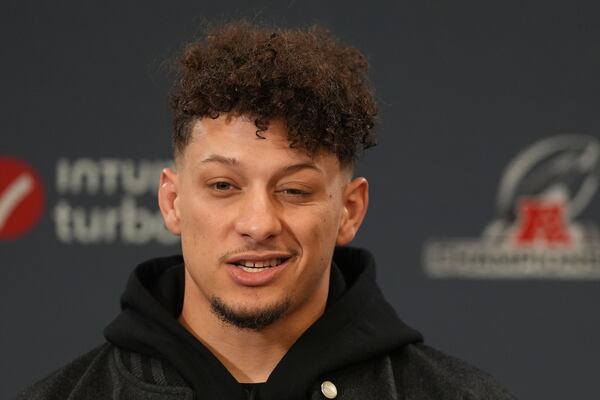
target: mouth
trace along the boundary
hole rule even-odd
[[[276,254],[253,255],[240,255],[226,261],[229,273],[234,282],[242,286],[265,286],[275,282],[277,278],[286,268],[294,257],[294,255],[280,253]]]
[[[261,261],[245,260],[241,260],[229,263],[236,266],[247,272],[254,273],[264,271],[271,268],[276,267],[286,262],[290,257],[283,257],[279,258],[268,259]]]

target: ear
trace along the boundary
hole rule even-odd
[[[181,234],[180,223],[180,215],[178,207],[178,199],[179,177],[171,168],[164,168],[161,173],[158,194],[158,199],[159,205],[166,228],[173,234],[178,236]]]
[[[364,177],[359,177],[348,183],[344,191],[344,207],[336,241],[336,245],[345,245],[352,241],[356,234],[366,214],[368,206],[368,182]]]

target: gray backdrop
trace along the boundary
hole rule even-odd
[[[203,20],[214,21],[245,16],[285,26],[325,25],[366,54],[372,66],[370,75],[380,102],[379,146],[369,151],[358,169],[371,182],[371,208],[356,244],[372,249],[379,263],[378,281],[403,320],[422,331],[428,343],[485,369],[520,398],[546,400],[600,398],[600,346],[599,285],[596,279],[433,279],[423,269],[422,250],[430,238],[478,237],[495,215],[495,202],[502,171],[516,154],[541,139],[564,133],[580,133],[600,138],[600,79],[600,28],[597,2],[554,1],[496,2],[417,1],[413,2],[347,1],[236,1],[124,2],[3,2],[0,14],[0,82],[0,155],[25,160],[38,172],[46,190],[45,212],[32,231],[16,240],[0,240],[0,308],[3,318],[0,334],[0,399],[11,398],[20,389],[103,341],[102,328],[117,314],[119,297],[131,268],[144,259],[177,251],[177,245],[165,245],[138,232],[108,231],[65,233],[66,222],[55,214],[58,205],[71,207],[72,225],[76,216],[106,222],[107,211],[135,201],[137,215],[149,224],[157,208],[150,188],[95,187],[88,182],[81,189],[60,183],[58,164],[86,166],[95,171],[102,168],[101,160],[140,169],[151,161],[170,159],[168,98],[169,76],[163,61],[199,32]],[[595,197],[580,218],[598,222],[600,206]]]

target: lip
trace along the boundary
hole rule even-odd
[[[279,258],[290,258],[294,255],[288,253],[276,252],[272,252],[268,253],[261,253],[243,254],[237,255],[225,261],[228,264],[233,264],[242,260],[247,261],[266,261]]]
[[[243,286],[257,287],[258,286],[265,286],[271,284],[283,271],[295,257],[287,255],[285,256],[273,257],[271,253],[267,258],[237,257],[228,261],[226,267],[233,281],[237,284]],[[249,272],[245,271],[240,267],[231,263],[242,260],[260,261],[276,258],[284,258],[288,257],[285,262],[277,266],[266,268],[262,271],[258,272]]]

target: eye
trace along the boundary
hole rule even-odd
[[[289,188],[285,189],[282,189],[281,192],[288,195],[295,196],[308,196],[310,193],[306,191],[300,189],[294,188]]]
[[[210,187],[218,191],[228,191],[232,189],[233,187],[233,185],[231,183],[223,181],[219,181],[211,184]]]

